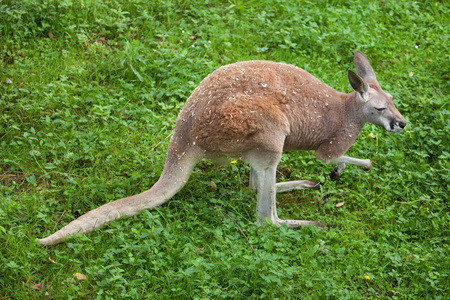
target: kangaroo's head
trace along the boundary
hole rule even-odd
[[[377,81],[375,74],[368,60],[364,54],[358,51],[355,51],[354,56],[354,62],[357,73],[350,70],[348,72],[348,78],[352,88],[356,91],[358,96],[364,103],[363,108],[364,120],[366,121],[383,127],[390,132],[401,132],[406,125],[406,121],[395,106],[392,100],[392,95],[384,92]]]

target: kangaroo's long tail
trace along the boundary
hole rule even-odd
[[[184,153],[180,156],[168,154],[164,169],[161,176],[152,188],[140,194],[120,199],[103,205],[81,216],[50,236],[38,240],[39,243],[47,246],[56,244],[71,236],[75,233],[86,233],[104,224],[124,216],[130,216],[138,214],[140,210],[160,206],[168,200],[180,190],[186,183],[197,161],[197,159],[190,153]]]

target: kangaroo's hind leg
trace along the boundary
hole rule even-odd
[[[282,220],[278,217],[276,207],[276,193],[296,189],[314,187],[318,184],[308,181],[296,181],[284,183],[278,186],[275,184],[276,178],[276,168],[281,156],[281,152],[265,151],[260,150],[249,153],[246,158],[252,168],[254,181],[257,192],[257,206],[256,211],[259,222],[263,222],[268,218],[275,224],[279,226],[285,224],[290,227],[309,225],[324,227],[320,222],[303,220]]]
[[[252,166],[250,169],[249,182],[249,186],[255,191],[257,191],[257,180],[258,182],[257,176],[257,172]]]
[[[294,190],[301,190],[311,188],[317,188],[321,185],[318,183],[306,180],[298,180],[296,181],[292,181],[276,183],[275,185],[276,189],[276,193],[281,193]],[[257,172],[255,168],[251,167],[250,172],[249,184],[251,188],[255,191],[257,191]]]
[[[318,183],[306,180],[298,180],[296,181],[283,182],[277,183],[275,184],[276,188],[276,193],[281,193],[293,190],[301,190],[311,188],[316,188],[320,186],[320,183]]]

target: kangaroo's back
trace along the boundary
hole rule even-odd
[[[189,128],[189,135],[190,143],[199,147],[208,156],[239,156],[247,150],[267,141],[259,141],[260,133],[274,127],[280,128],[286,134],[285,150],[300,149],[316,149],[319,141],[325,138],[328,134],[327,128],[334,128],[340,121],[340,114],[334,114],[335,117],[326,117],[330,111],[339,111],[342,105],[341,94],[307,72],[292,65],[267,61],[244,61],[221,67],[206,77],[194,91],[187,101],[180,114],[177,123],[177,128]]]

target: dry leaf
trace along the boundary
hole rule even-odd
[[[217,186],[214,181],[211,181],[210,183],[213,189],[216,190],[217,190]]]
[[[32,288],[36,290],[41,290],[42,288],[42,284],[39,283],[32,286]]]
[[[189,38],[190,40],[194,40],[195,38],[195,36],[190,36]]]
[[[410,259],[412,255],[410,254],[409,254],[406,259],[406,264],[408,264]]]
[[[87,279],[86,276],[80,273],[77,273],[73,274],[76,279],[81,280],[85,280]]]
[[[21,82],[18,87],[17,89],[20,89],[22,87],[23,83],[24,82]]]
[[[343,202],[341,202],[335,205],[335,207],[338,207],[336,208],[343,206],[345,202],[344,200]]]
[[[318,251],[323,252],[330,252],[330,250],[324,247],[320,247],[318,250]]]
[[[54,36],[52,32],[49,32],[48,35],[51,40]]]

